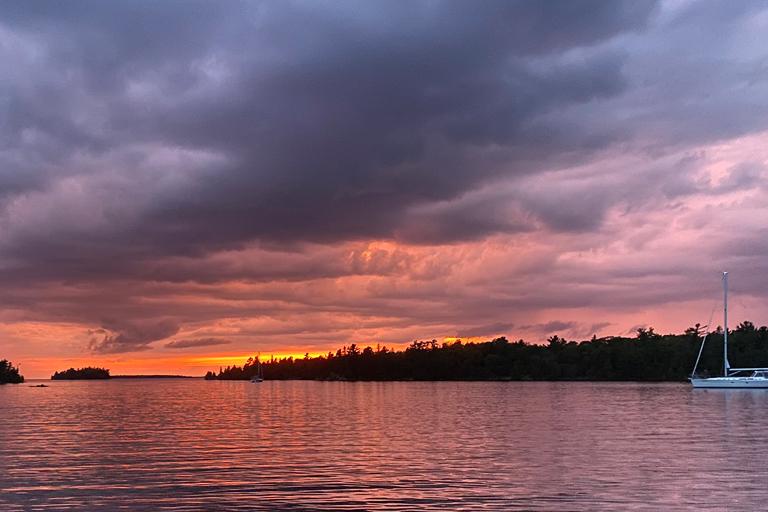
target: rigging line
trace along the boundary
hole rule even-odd
[[[752,313],[753,309],[745,300],[740,297],[737,297],[737,303],[741,306],[742,310],[742,319],[748,319],[753,318]]]
[[[714,315],[714,313],[719,301],[715,299],[710,313],[708,322],[705,326],[706,331],[702,339],[702,341],[694,367],[691,374],[692,377],[695,377],[698,365],[703,352],[705,342],[707,338],[711,331],[712,320]]]
[[[707,334],[712,331],[711,325],[712,327],[712,322],[716,306],[717,306],[717,301],[715,301],[709,316],[708,323],[706,324]]]
[[[706,323],[707,334],[711,332],[712,330],[711,326],[715,311],[719,303],[719,299],[714,299],[707,324]]]
[[[709,333],[708,333],[703,337],[702,341],[698,355],[693,369],[691,375],[692,378],[696,376],[696,372],[701,356],[703,352],[705,342],[707,337],[708,337]]]

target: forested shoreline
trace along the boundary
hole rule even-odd
[[[67,370],[59,372],[55,372],[51,377],[51,380],[86,380],[109,379],[111,378],[109,369],[94,367],[86,367],[77,369],[71,368]]]
[[[503,337],[480,343],[415,341],[404,350],[392,350],[385,347],[360,347],[354,344],[319,357],[269,359],[260,362],[265,379],[337,380],[527,380],[666,381],[685,381],[690,376],[702,339],[701,327],[697,324],[681,334],[658,334],[651,328],[638,330],[635,336],[595,338],[579,342],[566,340],[557,336],[550,337],[545,344],[531,344],[520,340],[512,343]],[[729,356],[732,366],[768,366],[768,326],[757,327],[748,320],[729,332]],[[722,328],[708,335],[697,373],[703,377],[722,374]],[[207,380],[248,380],[257,372],[258,358],[251,358],[242,366],[231,366],[206,373]]]
[[[24,378],[20,373],[19,368],[14,366],[10,361],[4,359],[0,361],[0,384],[18,384],[24,382]]]

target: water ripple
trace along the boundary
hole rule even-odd
[[[766,496],[768,442],[761,433],[768,417],[768,392],[697,390],[678,384],[514,383],[428,383],[208,382],[200,380],[117,380],[93,382],[55,382],[43,389],[25,385],[0,387],[0,511],[128,510],[385,511],[402,510],[749,510],[762,509]]]

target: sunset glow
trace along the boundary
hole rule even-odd
[[[327,354],[349,344],[403,348],[414,340],[483,341],[499,336],[541,343],[554,334],[571,339],[630,334],[646,325],[667,333],[708,321],[719,294],[719,271],[731,270],[734,321],[768,322],[768,170],[768,104],[765,67],[768,14],[760,3],[724,10],[709,2],[598,3],[584,16],[521,4],[421,4],[342,7],[324,3],[208,3],[180,25],[176,5],[162,3],[138,12],[110,2],[64,14],[53,8],[0,7],[0,103],[0,253],[2,357],[21,364],[27,378],[44,378],[65,366],[102,365],[116,374],[162,373],[197,375],[261,354],[261,358]],[[126,17],[142,30],[124,31]]]

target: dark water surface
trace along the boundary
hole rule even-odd
[[[116,380],[89,382],[49,382],[50,388],[0,385],[0,511],[29,510],[387,510],[764,510],[768,501],[768,392],[757,390],[693,390],[684,384],[542,383],[464,383],[208,382],[200,380]]]

